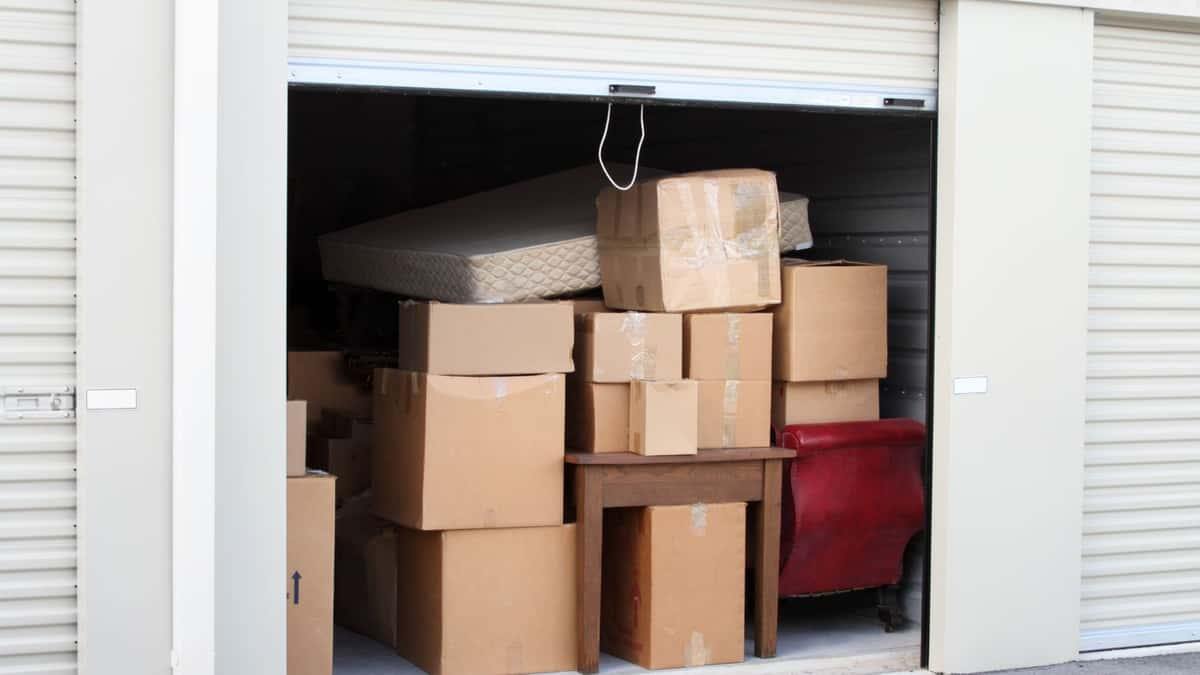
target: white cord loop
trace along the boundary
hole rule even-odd
[[[603,152],[611,118],[612,102],[608,106],[604,128],[597,155],[601,169],[612,186],[618,190],[623,191],[629,190],[636,183],[640,159],[640,155],[645,138],[644,105],[639,105],[640,137],[637,146],[633,168],[633,175],[628,183],[623,186],[618,184],[612,177],[604,163]]]

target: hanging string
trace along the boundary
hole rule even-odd
[[[623,186],[618,184],[613,178],[605,165],[603,155],[604,145],[608,134],[612,108],[612,103],[609,101],[607,110],[604,128],[598,150],[598,158],[601,169],[612,186],[618,190],[623,191],[629,190],[636,182],[640,160],[640,155],[645,138],[644,105],[639,105],[640,137],[637,146],[633,168],[633,174],[628,183]]]

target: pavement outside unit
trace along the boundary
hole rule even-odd
[[[994,675],[1020,674],[1025,675],[1192,675],[1200,672],[1200,653],[1166,654],[1136,658],[1073,662],[1059,665],[1016,670],[996,671]]]

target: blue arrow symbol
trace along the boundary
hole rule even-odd
[[[293,604],[298,606],[300,597],[300,581],[302,577],[297,569],[291,577],[293,581]]]

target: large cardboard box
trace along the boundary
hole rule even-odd
[[[449,304],[434,302],[405,302],[400,305],[398,365],[399,369],[446,375],[494,375],[564,373],[573,371],[572,348],[574,337],[572,304],[568,302],[539,302],[504,304]]]
[[[773,426],[780,429],[786,425],[879,420],[880,415],[879,394],[879,381],[874,379],[819,382],[778,382],[774,384],[771,406]]]
[[[783,303],[775,308],[774,341],[774,379],[794,382],[885,378],[887,374],[887,268],[881,265],[843,261],[813,262],[786,259],[783,269]]]
[[[629,451],[629,399],[630,383],[602,383],[588,382],[572,377],[567,380],[567,423],[566,427],[568,450],[593,453],[608,453]]]
[[[435,532],[423,532],[402,528],[398,530],[399,592],[397,652],[432,675],[494,675],[576,670],[576,538],[573,524],[547,527]]]
[[[601,637],[603,650],[647,668],[656,669],[742,662],[744,653],[744,581],[746,541],[746,504],[727,503],[606,510],[604,522]]]
[[[673,312],[764,307],[780,302],[779,200],[773,172],[740,169],[686,174],[645,180],[622,192],[609,187],[597,197],[597,230],[602,285],[606,304],[613,308]]]
[[[384,369],[376,370],[372,485],[374,513],[391,521],[417,529],[436,530],[550,525],[562,523],[565,390],[563,374],[502,377],[457,377]]]
[[[287,478],[287,569],[286,576],[287,628],[287,670],[289,675],[330,675],[332,668],[333,630],[335,477],[311,473],[310,475]]]
[[[772,330],[773,316],[769,313],[714,313],[710,314],[689,314],[684,317],[683,331],[684,345],[684,377],[699,380],[745,380],[770,381],[772,376]]]
[[[307,401],[307,416],[310,426],[320,422],[323,410],[331,410],[355,417],[370,417],[372,402],[369,388],[351,379],[346,373],[344,355],[339,351],[312,351],[308,352],[289,352],[287,359],[287,399]]]
[[[305,475],[307,406],[305,401],[288,401],[286,405],[286,419],[287,477]]]
[[[634,381],[631,385],[629,400],[629,451],[643,455],[679,455],[696,454],[698,441],[698,393],[697,382],[690,380],[669,381]]]
[[[347,504],[338,511],[336,518],[334,619],[337,624],[396,648],[397,599],[397,526],[371,515],[368,510],[367,498],[363,497]]]
[[[680,314],[654,314],[639,312],[609,312],[576,315],[576,356],[577,372],[582,380],[597,382],[629,382],[633,380],[669,380],[682,378],[682,322]]]
[[[698,448],[770,447],[771,413],[771,381],[716,380],[701,380],[696,382],[698,387]]]

